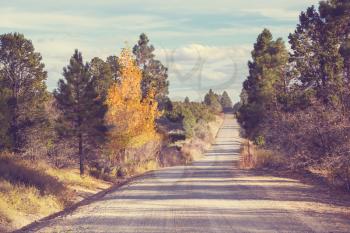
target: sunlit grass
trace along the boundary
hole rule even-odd
[[[50,166],[43,161],[28,161],[17,158],[13,154],[2,153],[0,156],[0,222],[2,226],[8,226],[4,229],[0,228],[0,231],[11,230],[20,227],[40,218],[44,217],[60,210],[70,205],[75,201],[79,199],[76,190],[89,190],[94,193],[99,188],[104,188],[109,187],[107,183],[88,176],[81,177],[79,173],[78,169],[57,169]]]

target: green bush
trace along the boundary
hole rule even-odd
[[[181,123],[185,132],[187,138],[190,138],[194,136],[194,130],[197,124],[204,124],[215,120],[215,116],[211,109],[207,106],[205,104],[193,102],[187,103],[178,102],[174,102],[172,110],[165,113],[166,118],[172,122],[176,122]]]

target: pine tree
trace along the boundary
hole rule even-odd
[[[189,104],[190,102],[190,100],[188,96],[186,96],[184,100],[185,105],[186,104]]]
[[[76,49],[68,66],[63,69],[63,73],[64,79],[59,79],[58,88],[54,92],[58,108],[60,110],[61,114],[58,121],[57,130],[62,137],[68,137],[73,139],[77,146],[80,166],[80,174],[84,175],[84,167],[85,155],[90,145],[91,146],[101,142],[104,138],[106,130],[104,126],[104,116],[106,111],[106,107],[99,96],[95,89],[96,81],[91,74],[89,64],[84,64],[81,53]]]
[[[4,88],[4,83],[3,85],[4,80],[0,76],[0,87],[1,85],[0,92],[0,139],[1,137],[0,144],[0,151],[6,148],[11,148],[11,139],[8,134],[8,130],[10,129],[10,125],[11,119],[10,112],[8,108],[7,102],[10,96],[10,89],[8,88]]]
[[[244,92],[247,96],[246,102],[240,109],[239,120],[247,132],[249,136],[253,138],[259,134],[259,126],[267,115],[269,111],[275,109],[278,103],[278,94],[276,86],[278,86],[282,78],[285,74],[285,70],[288,60],[288,53],[281,38],[273,41],[272,35],[269,30],[265,29],[258,37],[252,52],[253,61],[248,62],[249,71],[249,75],[243,84]]]
[[[327,30],[329,31],[327,35],[327,39],[331,41],[333,48],[327,55],[332,54],[329,58],[329,63],[333,64],[336,69],[333,71],[338,79],[334,81],[336,84],[334,88],[333,95],[338,94],[342,100],[343,104],[349,105],[347,100],[344,99],[344,91],[347,91],[348,94],[350,90],[349,79],[350,81],[350,11],[350,2],[347,0],[329,0],[327,1],[321,1],[320,3],[319,10],[320,14],[324,21],[327,26]],[[343,80],[339,80],[341,75],[337,75],[342,72]],[[339,69],[343,69],[340,73]],[[340,47],[338,54],[338,47]],[[342,61],[339,56],[340,53]],[[343,65],[341,62],[343,61]]]
[[[149,45],[149,40],[147,36],[143,33],[142,33],[137,44],[133,47],[133,52],[136,58],[137,65],[141,68],[142,72],[142,81],[141,85],[143,97],[147,96],[148,92],[151,90],[155,91],[156,100],[158,101],[160,109],[164,109],[169,101],[168,96],[168,89],[169,83],[167,79],[168,77],[168,70],[160,61],[155,59],[155,55],[153,54],[155,49],[153,45]]]
[[[107,62],[105,62],[101,59],[97,57],[96,57],[91,60],[90,64],[90,68],[89,72],[90,72],[96,82],[96,86],[95,88],[100,97],[104,100],[106,99],[107,94],[110,87],[114,81],[112,69],[111,65]]]
[[[308,8],[306,12],[302,12],[300,16],[300,21],[294,33],[289,36],[292,52],[291,60],[296,64],[296,69],[298,73],[298,79],[302,84],[301,88],[310,92],[310,90],[314,90],[317,98],[321,99],[324,102],[332,102],[338,98],[343,84],[341,76],[343,64],[343,60],[339,52],[340,41],[336,34],[336,27],[325,20],[313,6]]]
[[[232,101],[227,92],[225,91],[224,91],[221,97],[220,102],[224,111],[228,111],[232,110]]]
[[[340,49],[340,53],[342,56],[344,60],[344,74],[345,83],[348,83],[349,86],[350,80],[350,39],[349,39],[345,41],[344,41],[341,46]],[[350,87],[350,86],[348,87],[349,89]]]
[[[222,107],[219,100],[219,96],[216,93],[215,94],[211,88],[208,93],[205,95],[204,100],[204,104],[206,104],[213,112],[218,113],[222,111]]]
[[[326,1],[322,1],[320,2],[319,11],[321,16],[327,24],[329,24],[332,26],[330,28],[339,36],[343,43],[346,39],[350,38],[349,37],[350,31],[350,2],[347,0],[328,0]]]
[[[45,83],[47,77],[47,73],[44,69],[41,55],[35,51],[32,42],[19,33],[9,33],[0,36],[0,104],[2,115],[0,113],[2,133],[6,134],[5,144],[13,150],[17,152],[24,146],[26,131],[29,129],[37,126],[45,121],[45,116],[44,105],[48,95]]]
[[[120,71],[121,67],[119,65],[119,58],[116,56],[109,56],[106,61],[109,65],[111,70],[112,76],[113,81],[115,82],[119,82],[120,80]]]

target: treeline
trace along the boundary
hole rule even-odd
[[[63,78],[59,80],[57,88],[51,94],[47,89],[45,82],[47,78],[47,73],[40,53],[36,52],[32,42],[17,32],[0,35],[0,150],[11,152],[16,156],[26,159],[49,159],[59,166],[63,166],[70,162],[75,162],[79,157],[80,171],[84,175],[84,168],[87,160],[89,166],[104,167],[105,162],[114,167],[122,158],[126,148],[142,145],[157,139],[155,120],[161,115],[161,111],[166,110],[172,106],[168,96],[167,68],[159,61],[155,59],[153,47],[145,34],[141,34],[139,41],[131,51],[125,47],[119,56],[109,56],[105,61],[97,57],[88,62],[83,61],[82,53],[76,50],[70,59],[69,64],[63,68]]]
[[[202,103],[190,101],[189,97],[186,97],[183,102],[178,101],[172,103],[172,110],[166,112],[165,116],[172,122],[181,122],[184,130],[186,138],[192,138],[194,135],[199,136],[205,134],[206,129],[202,128],[207,126],[205,125],[208,123],[215,120],[215,115],[219,114],[222,112],[227,112],[232,111],[232,102],[227,92],[225,91],[220,95],[216,93],[211,89],[205,96]]]
[[[154,48],[145,34],[141,34],[139,40],[132,50],[124,48],[119,56],[113,55],[104,60],[97,57],[88,62],[84,61],[81,51],[75,50],[68,63],[63,69],[63,78],[59,80],[57,88],[50,94],[46,86],[47,73],[40,53],[36,52],[31,41],[19,33],[0,34],[0,153],[10,153],[17,158],[33,160],[40,159],[48,161],[58,167],[73,166],[79,162],[80,174],[85,174],[85,167],[90,167],[89,172],[100,176],[104,174],[121,175],[131,172],[127,169],[136,169],[139,165],[154,162],[166,135],[160,135],[158,128],[162,121],[158,121],[159,118],[167,118],[182,123],[187,138],[194,136],[194,128],[203,120],[207,123],[215,119],[214,114],[231,108],[232,103],[226,91],[221,97],[210,90],[203,103],[188,102],[183,105],[172,103],[168,97],[168,70],[154,55]]]
[[[344,184],[350,189],[350,132],[349,128],[350,96],[350,2],[346,0],[320,1],[318,9],[312,6],[300,14],[300,21],[294,33],[289,35],[290,53],[286,48],[285,44],[281,38],[274,40],[269,30],[265,29],[258,37],[252,52],[252,61],[248,62],[249,74],[243,85],[241,96],[241,106],[238,112],[238,119],[245,130],[246,136],[258,145],[283,153],[288,159],[292,168],[297,169],[315,169],[322,172],[334,182]]]

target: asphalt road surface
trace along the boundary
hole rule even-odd
[[[232,115],[226,115],[224,122],[212,147],[201,160],[195,162],[190,166],[181,166],[161,169],[146,175],[108,194],[99,200],[85,206],[80,207],[70,214],[56,218],[45,223],[29,232],[117,232],[138,232],[142,233],[153,232],[249,232],[350,232],[350,225],[349,206],[337,202],[329,195],[323,193],[315,187],[302,183],[297,180],[264,175],[257,175],[253,172],[239,169],[239,150],[240,144],[239,127]]]

